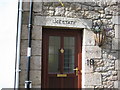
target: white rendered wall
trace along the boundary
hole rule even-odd
[[[14,82],[15,66],[15,54],[16,44],[16,40],[17,24],[17,14],[18,4],[17,0],[0,0],[0,12],[1,10],[0,19],[0,89],[3,88],[14,88]]]

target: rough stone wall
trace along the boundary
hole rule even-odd
[[[32,88],[41,88],[41,59],[42,43],[42,26],[38,26],[34,25],[32,27],[32,52],[31,56],[32,55],[30,62],[31,62],[30,69],[30,79],[32,82]],[[21,40],[21,59],[20,70],[21,68],[20,77],[20,88],[24,88],[25,87],[26,75],[27,59],[27,55],[28,39],[28,25],[29,9],[29,4],[28,2],[24,2],[23,5],[23,9],[22,24]],[[33,20],[34,18],[34,11],[33,13]]]
[[[57,16],[68,17],[77,18],[88,19],[92,19],[93,21],[93,26],[95,22],[99,22],[99,18],[101,18],[103,22],[104,26],[108,26],[106,27],[112,30],[106,32],[107,34],[107,38],[106,42],[102,48],[95,46],[94,37],[93,39],[94,34],[90,31],[86,32],[86,38],[87,40],[91,35],[91,41],[90,38],[88,42],[88,40],[85,41],[87,42],[85,46],[86,56],[85,60],[93,58],[95,61],[95,65],[91,67],[89,66],[84,67],[86,68],[86,77],[86,87],[90,87],[92,86],[95,88],[116,88],[115,83],[117,82],[118,78],[118,73],[116,69],[116,65],[118,60],[118,49],[116,45],[118,45],[117,41],[119,40],[114,36],[118,33],[115,34],[116,27],[115,29],[114,25],[116,26],[113,20],[112,19],[117,16],[120,15],[118,6],[114,3],[113,6],[109,6],[105,8],[103,7],[95,6],[91,6],[95,3],[78,3],[80,2],[72,3],[64,3],[64,7],[63,8],[59,2],[53,3],[44,2],[43,5],[43,12],[42,14],[46,16]],[[94,80],[89,79],[91,78],[94,78]],[[94,51],[95,49],[97,51]],[[87,77],[90,76],[90,78]],[[88,70],[91,69],[93,70]],[[87,37],[88,35],[88,38]],[[90,42],[92,43],[89,43]],[[94,52],[94,55],[93,53]],[[98,79],[100,80],[97,80]]]
[[[118,83],[120,79],[119,75],[120,75],[119,67],[118,63],[120,63],[119,57],[118,56],[120,55],[119,50],[120,37],[119,35],[120,29],[119,31],[120,23],[116,18],[120,15],[118,5],[120,4],[116,3],[113,3],[113,5],[106,7],[102,8],[104,7],[95,6],[95,3],[91,2],[87,3],[73,2],[72,3],[68,2],[64,2],[64,7],[58,2],[34,2],[33,15],[33,22],[34,20],[34,16],[55,16],[76,18],[87,19],[92,19],[93,21],[93,26],[95,22],[99,22],[99,18],[102,18],[103,24],[112,30],[108,31],[107,32],[107,37],[106,41],[103,46],[104,47],[98,47],[95,43],[94,38],[94,34],[91,30],[86,28],[84,35],[85,35],[85,46],[84,44],[85,50],[85,87],[90,88],[116,88],[118,87]],[[41,53],[42,33],[42,26],[37,25],[33,25],[32,33],[33,31],[32,40],[32,50],[31,69],[31,74],[32,86],[35,87],[40,87],[41,85]],[[25,72],[26,67],[27,57],[26,58],[27,48],[27,31],[29,7],[29,3],[24,3],[23,6],[23,22],[22,29],[21,48],[21,64],[20,81],[20,87],[24,87],[25,76],[26,70]],[[95,60],[95,64],[92,66],[87,65],[87,60],[92,58]]]

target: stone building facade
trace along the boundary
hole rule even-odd
[[[32,82],[32,88],[41,88],[41,84],[42,84],[41,80],[42,66],[42,50],[45,50],[42,48],[43,42],[43,33],[43,27],[47,27],[60,28],[60,27],[65,28],[73,28],[83,30],[82,45],[82,74],[82,78],[81,82],[82,84],[81,88],[118,88],[120,84],[119,85],[120,79],[120,50],[119,52],[120,46],[119,47],[120,41],[120,29],[120,21],[119,23],[120,15],[120,7],[119,9],[120,3],[112,2],[111,4],[104,7],[96,5],[96,3],[92,2],[63,2],[64,6],[63,7],[59,1],[57,2],[34,2],[33,5],[33,19],[32,17],[33,22],[32,27],[33,25],[32,32],[32,53],[30,71],[30,79]],[[20,75],[19,87],[24,89],[25,85],[26,73],[27,55],[28,35],[28,26],[29,6],[29,2],[23,2],[23,8],[22,23],[21,44],[21,55],[20,70],[21,68]],[[92,26],[93,26],[95,22],[99,22],[99,16],[102,20],[104,25],[111,29],[110,31],[106,32],[106,39],[104,44],[100,47],[96,45],[94,36],[95,34],[92,30]],[[94,61],[94,65],[89,65],[87,61],[91,59],[95,60]],[[63,23],[62,20],[67,22]]]

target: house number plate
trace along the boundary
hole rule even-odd
[[[57,74],[57,77],[67,77],[67,74]]]

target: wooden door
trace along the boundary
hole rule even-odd
[[[43,33],[42,56],[42,88],[81,88],[81,75],[82,75],[80,71],[81,71],[81,64],[82,46],[82,30],[78,30],[64,29],[43,28]]]

